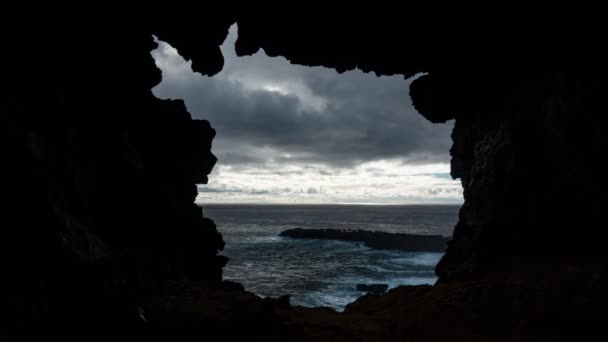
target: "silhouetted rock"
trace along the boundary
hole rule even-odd
[[[399,250],[413,252],[419,251],[436,252],[444,252],[447,247],[447,243],[449,239],[440,235],[417,235],[401,233],[391,233],[375,231],[359,230],[323,229],[310,229],[296,228],[283,231],[278,235],[298,239],[321,239],[347,241],[356,241],[364,243],[365,246],[376,249],[380,249]]]
[[[227,280],[223,280],[221,284],[222,287],[228,289],[236,290],[241,291],[245,291],[244,286],[241,284],[233,281]]]
[[[289,307],[290,305],[290,297],[292,297],[288,295],[284,295],[277,298],[277,300],[278,304],[284,307]]]
[[[357,284],[356,289],[356,291],[366,292],[374,294],[382,294],[386,293],[388,289],[388,285],[386,284]]]

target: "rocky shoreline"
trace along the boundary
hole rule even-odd
[[[445,252],[449,238],[439,235],[417,235],[401,233],[392,233],[376,231],[336,229],[312,229],[296,228],[286,230],[280,233],[279,236],[297,239],[320,239],[359,242],[370,248],[377,249],[398,250],[410,252]]]

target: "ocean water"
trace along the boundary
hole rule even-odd
[[[325,240],[303,240],[278,237],[281,231],[293,228],[312,228],[359,229],[418,234],[439,234],[450,237],[457,220],[459,205],[404,205],[376,206],[348,205],[203,205],[204,215],[214,220],[226,243],[225,250],[221,253],[231,259],[224,270],[224,278],[242,283],[247,290],[263,297],[291,296],[290,301],[292,305],[331,307],[339,311],[365,293],[355,291],[357,283],[386,283],[391,288],[402,285],[433,284],[436,280],[433,269],[444,253],[403,252],[371,249],[356,243]]]

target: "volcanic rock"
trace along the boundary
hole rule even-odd
[[[375,231],[361,230],[323,229],[310,229],[296,228],[283,231],[278,235],[280,236],[298,239],[318,239],[362,242],[366,246],[370,248],[377,249],[400,250],[410,252],[444,252],[447,247],[447,243],[449,239],[440,235],[417,235],[401,233],[392,233]]]

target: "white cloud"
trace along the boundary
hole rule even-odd
[[[219,159],[207,185],[201,186],[197,202],[208,203],[462,203],[462,189],[459,181],[450,180],[448,154],[450,125],[432,125],[416,113],[407,94],[410,81],[398,76],[379,77],[356,70],[339,75],[333,70],[318,67],[312,68],[291,65],[283,58],[268,58],[262,50],[253,56],[238,58],[235,53],[236,27],[232,27],[229,36],[221,48],[225,58],[224,69],[211,79],[191,72],[191,62],[185,62],[174,48],[162,42],[152,55],[163,72],[163,81],[153,92],[160,98],[183,98],[194,118],[206,118],[218,130],[212,149]]]
[[[334,169],[332,173],[325,172],[326,165],[290,165],[268,164],[264,167],[253,167],[235,171],[229,166],[219,166],[211,174],[209,184],[196,200],[201,203],[239,203],[243,202],[266,203],[375,203],[398,204],[429,203],[462,203],[462,189],[459,181],[448,180],[449,164],[444,163],[417,165],[406,165],[397,160],[382,160],[362,164],[352,169]]]

